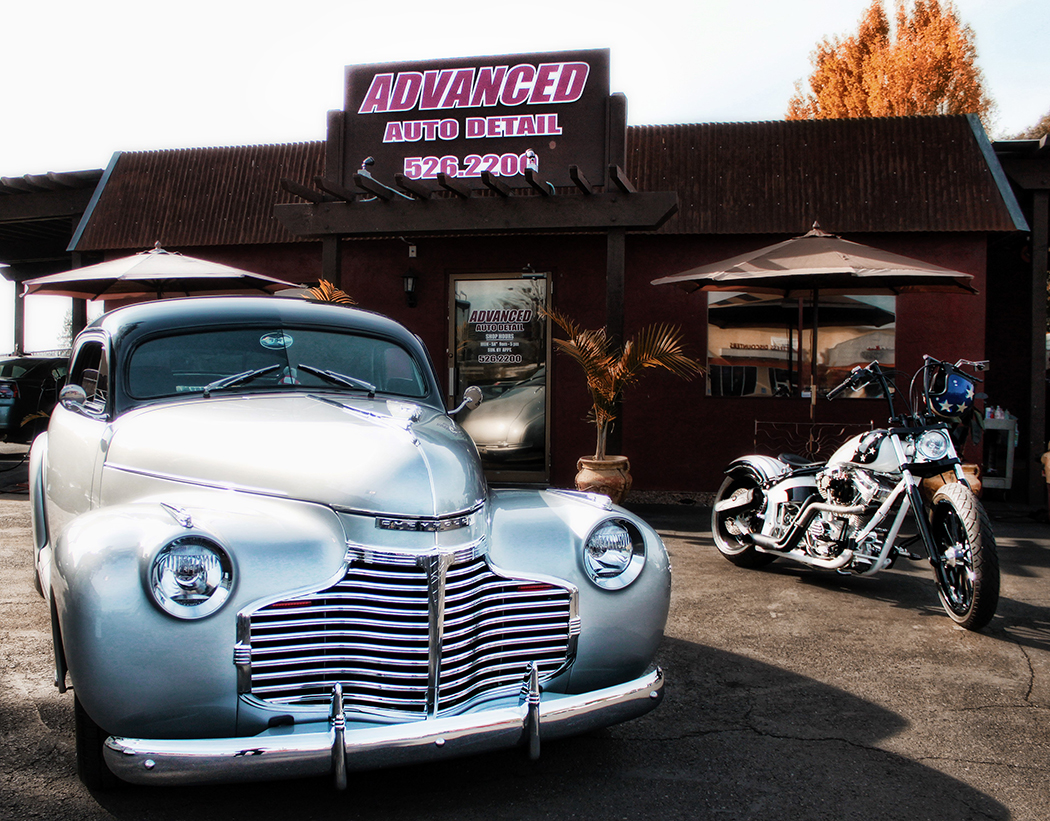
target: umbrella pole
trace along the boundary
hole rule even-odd
[[[819,326],[818,317],[818,308],[819,290],[814,289],[813,294],[813,317],[812,340],[811,367],[811,388],[810,421],[813,422],[815,417],[815,410],[817,394],[816,385],[816,376],[818,345],[818,330]]]
[[[804,312],[803,300],[800,296],[798,299],[798,326],[797,349],[797,381],[800,397],[802,396],[803,386],[802,382],[804,361],[803,360],[803,346]]]

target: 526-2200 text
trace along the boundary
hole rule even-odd
[[[474,154],[468,155],[461,161],[459,157],[452,155],[440,157],[405,157],[404,162],[404,175],[412,179],[435,179],[438,173],[444,173],[450,177],[469,178],[480,178],[484,171],[490,171],[493,175],[508,177],[523,174],[527,167],[527,154],[506,153],[501,155],[493,154],[478,155]]]

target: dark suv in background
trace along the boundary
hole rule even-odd
[[[56,403],[58,394],[67,373],[67,359],[62,357],[26,356],[0,358],[0,439],[17,442],[27,442],[47,427],[49,415]]]

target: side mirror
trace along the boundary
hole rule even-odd
[[[475,386],[470,386],[465,390],[463,399],[458,407],[451,411],[449,415],[454,416],[464,409],[474,410],[482,403],[483,397],[480,387]]]
[[[86,392],[80,385],[72,384],[68,384],[63,387],[59,393],[59,402],[66,410],[74,410],[78,409],[86,402],[87,398]]]

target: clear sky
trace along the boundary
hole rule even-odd
[[[343,107],[344,66],[365,63],[588,48],[611,49],[611,91],[627,94],[630,124],[781,120],[796,82],[811,73],[810,55],[821,37],[853,33],[870,0],[696,0],[683,4],[644,3],[639,0],[531,0],[499,3],[486,0],[304,0],[294,3],[239,0],[180,0],[176,4],[135,0],[54,0],[36,3],[7,1],[0,10],[0,177],[106,167],[114,151],[324,140],[326,111]],[[974,30],[980,68],[1000,111],[992,137],[1007,136],[1035,124],[1050,107],[1050,0],[954,0],[961,19]],[[9,296],[0,290],[0,351],[10,349]]]

